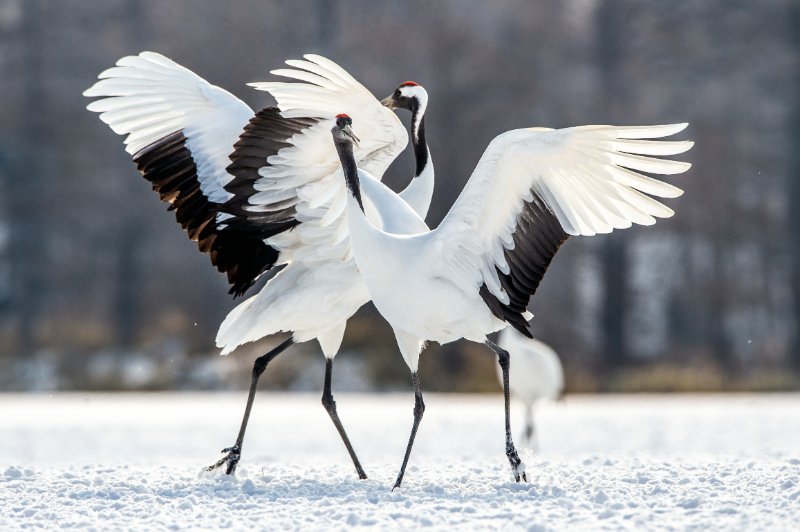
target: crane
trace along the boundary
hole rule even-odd
[[[524,406],[525,427],[523,441],[538,451],[538,445],[535,427],[535,407],[542,401],[559,399],[564,389],[564,371],[557,353],[547,344],[537,339],[524,336],[512,327],[507,327],[499,333],[497,344],[509,353],[514,362],[515,371],[509,374],[509,389],[511,396],[520,400]],[[498,378],[502,386],[503,378],[502,369],[498,365],[497,370]]]
[[[627,228],[633,224],[652,225],[657,217],[668,218],[675,212],[647,195],[670,198],[682,195],[682,190],[640,172],[668,175],[687,171],[690,163],[654,158],[689,151],[693,142],[652,140],[680,133],[688,124],[631,127],[585,126],[560,129],[528,128],[504,132],[491,141],[458,198],[438,228],[415,234],[396,235],[372,224],[360,199],[362,184],[370,181],[368,169],[359,168],[354,153],[353,117],[341,114],[331,130],[347,186],[347,220],[352,252],[372,301],[391,326],[403,358],[410,369],[415,397],[414,420],[403,460],[394,488],[400,487],[419,425],[425,409],[418,374],[419,355],[426,341],[448,343],[462,338],[487,344],[497,355],[503,378],[505,409],[505,450],[515,481],[527,480],[525,468],[514,446],[510,425],[509,386],[510,354],[485,336],[509,325],[530,338],[528,305],[557,250],[570,235],[591,235]]]
[[[382,105],[369,90],[333,61],[313,54],[285,62],[291,68],[272,71],[292,82],[253,83],[254,88],[271,92],[278,104],[255,113],[246,103],[161,54],[146,52],[119,59],[115,66],[101,73],[98,80],[83,96],[100,98],[87,105],[116,133],[123,136],[127,152],[191,238],[219,270],[226,273],[234,298],[243,295],[264,272],[280,270],[259,292],[238,305],[225,318],[215,340],[225,355],[240,345],[280,332],[290,332],[290,337],[254,361],[247,403],[236,441],[210,469],[224,466],[227,474],[234,473],[241,456],[244,438],[259,378],[271,361],[293,344],[317,339],[326,359],[322,402],[342,439],[360,478],[367,478],[339,418],[331,390],[332,362],[340,347],[347,319],[369,299],[352,258],[344,215],[345,193],[339,163],[329,137],[330,124],[340,108],[359,118],[359,132],[366,140],[354,156],[378,178],[408,143],[408,133],[390,107],[412,110],[412,138],[417,156],[415,176],[399,197],[374,178],[365,185],[364,203],[373,223],[393,232],[417,232],[427,229],[423,221],[433,189],[433,167],[424,138],[424,116],[428,95],[420,85],[406,81]]]

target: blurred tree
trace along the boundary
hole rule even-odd
[[[630,274],[628,247],[629,236],[618,231],[603,238],[603,244],[601,249],[603,296],[600,314],[602,331],[605,341],[602,353],[602,371],[611,372],[626,364],[630,359],[626,339],[626,312],[629,307],[628,279]],[[596,10],[596,66],[599,71],[600,83],[600,99],[610,122],[615,123],[628,100],[627,95],[629,82],[624,67],[624,38],[628,24],[631,20],[623,0],[607,0],[600,2]]]
[[[11,315],[14,310],[14,304],[12,284],[11,269],[13,261],[9,251],[9,236],[10,222],[8,218],[8,206],[7,175],[8,173],[7,164],[2,153],[0,151],[0,199],[0,234],[0,316],[5,317]],[[0,349],[0,359],[11,354],[5,349]]]
[[[124,350],[129,349],[135,346],[140,323],[141,299],[139,295],[143,287],[141,255],[145,250],[145,242],[142,236],[142,228],[146,226],[146,220],[143,210],[134,208],[127,208],[120,212],[121,228],[114,242],[116,259],[115,278],[113,284],[114,289],[113,310],[116,346]],[[128,39],[133,50],[146,48],[148,30],[142,0],[127,0],[123,6],[123,16],[127,21]],[[133,189],[144,185],[134,179],[125,179],[123,187],[127,195],[132,194]]]
[[[792,343],[790,349],[790,357],[796,369],[800,371],[800,207],[800,140],[800,0],[790,0],[788,17],[790,34],[789,44],[793,51],[791,93],[793,97],[789,119],[789,129],[788,133],[790,141],[789,164],[787,175],[788,191],[790,241],[787,243],[790,249],[792,269],[790,284],[792,288],[794,305],[794,319]]]
[[[625,230],[608,237],[570,239],[549,270],[534,301],[535,331],[562,352],[587,389],[597,366],[612,373],[626,363],[687,363],[704,358],[723,368],[741,364],[743,376],[762,366],[781,372],[790,355],[800,369],[800,213],[800,149],[800,0],[769,0],[733,9],[723,0],[654,3],[617,0],[534,3],[524,0],[455,0],[378,3],[368,0],[323,0],[214,2],[137,0],[5,0],[0,9],[0,146],[3,216],[8,235],[4,255],[8,271],[0,292],[7,306],[0,329],[3,351],[23,355],[46,347],[66,361],[67,371],[82,371],[74,354],[132,345],[155,353],[164,345],[199,353],[213,351],[214,330],[234,303],[227,297],[225,282],[179,228],[134,169],[118,138],[86,110],[81,91],[119,57],[146,49],[162,52],[259,108],[272,103],[266,94],[244,87],[288,59],[311,51],[332,56],[381,98],[407,78],[423,83],[432,95],[426,121],[438,176],[429,222],[436,226],[457,196],[489,141],[504,130],[533,126],[560,127],[598,122],[647,123],[689,120],[688,137],[698,142],[685,158],[695,165],[690,173],[672,182],[687,191],[681,199],[667,202],[677,214],[653,228]],[[407,386],[407,375],[383,320],[368,308],[354,318],[345,342],[364,352],[382,386]],[[431,357],[426,382],[467,390],[463,383],[495,382],[478,354],[460,342]],[[403,188],[413,165],[407,152],[390,171],[386,183]]]
[[[49,168],[49,153],[46,144],[55,122],[49,118],[49,95],[46,89],[44,65],[46,38],[46,22],[51,14],[43,0],[31,0],[23,3],[20,21],[17,30],[21,53],[18,57],[22,92],[21,107],[16,115],[15,128],[19,136],[10,158],[5,191],[14,199],[8,202],[9,255],[11,263],[11,287],[16,326],[16,353],[23,356],[31,354],[37,345],[36,338],[37,326],[41,325],[41,311],[47,287],[44,270],[47,263],[48,241],[47,224],[52,222],[42,209],[44,192],[44,174]]]

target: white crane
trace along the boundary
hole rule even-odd
[[[101,97],[89,105],[116,134],[127,135],[124,142],[139,170],[176,214],[176,219],[220,271],[227,274],[234,297],[242,295],[260,275],[274,268],[283,267],[258,293],[231,310],[217,334],[217,344],[225,355],[238,346],[278,332],[290,332],[292,336],[254,362],[248,400],[235,444],[222,451],[226,455],[208,469],[226,466],[226,473],[233,474],[240,458],[244,436],[259,379],[269,362],[292,344],[317,339],[327,360],[322,401],[345,445],[360,478],[367,478],[339,419],[331,390],[332,362],[340,346],[347,321],[369,298],[351,257],[345,217],[346,194],[339,161],[328,137],[333,118],[342,109],[359,118],[359,132],[366,140],[355,154],[356,160],[378,178],[409,141],[404,126],[387,107],[411,109],[417,168],[411,184],[399,196],[373,178],[364,183],[364,206],[372,223],[389,231],[415,233],[428,229],[422,220],[428,209],[433,188],[433,168],[424,138],[424,114],[428,98],[423,88],[409,81],[401,85],[383,104],[341,67],[323,57],[312,55],[286,62],[291,68],[272,71],[294,82],[255,83],[253,87],[270,92],[279,104],[255,113],[241,100],[160,54],[145,52],[123,58],[99,76],[100,80],[83,93],[88,97]]]
[[[507,327],[499,333],[497,345],[509,353],[514,363],[514,372],[509,374],[509,390],[511,395],[521,401],[525,408],[525,419],[524,442],[530,445],[534,450],[539,451],[535,428],[535,408],[539,402],[558,399],[562,394],[564,386],[564,374],[562,365],[557,354],[550,346],[539,340],[526,337],[512,327]],[[503,382],[503,372],[498,365],[497,373],[501,386]]]
[[[420,352],[426,341],[448,343],[462,338],[487,344],[498,356],[504,384],[506,452],[515,480],[528,480],[512,440],[509,411],[509,354],[485,336],[510,324],[529,338],[527,306],[558,248],[571,235],[594,235],[639,224],[655,224],[655,217],[672,217],[673,211],[646,195],[677,197],[682,190],[639,173],[674,174],[688,170],[690,163],[657,159],[652,155],[674,155],[691,149],[692,142],[646,140],[669,136],[683,130],[687,124],[636,127],[586,126],[556,130],[541,128],[511,130],[492,140],[456,202],[438,228],[415,235],[395,235],[372,224],[360,199],[362,185],[371,181],[367,169],[359,170],[353,152],[352,119],[343,115],[331,129],[347,182],[347,220],[353,254],[374,305],[392,326],[401,353],[411,372],[415,395],[414,422],[395,487],[400,487],[424,408],[417,371]]]

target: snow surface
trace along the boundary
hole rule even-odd
[[[233,444],[246,394],[227,394],[0,395],[0,530],[28,527],[99,529],[280,529],[329,530],[373,527],[388,530],[420,528],[455,530],[493,529],[514,530],[682,529],[800,530],[800,395],[680,396],[577,396],[539,411],[541,455],[523,454],[531,483],[514,484],[503,451],[502,399],[499,395],[465,396],[426,394],[426,410],[402,490],[391,491],[411,424],[412,395],[336,395],[340,414],[370,479],[359,481],[317,395],[260,393],[236,478],[201,471],[218,458],[218,449]],[[522,429],[520,408],[516,409],[517,433]]]

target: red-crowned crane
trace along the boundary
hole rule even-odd
[[[314,54],[286,62],[291,68],[272,72],[294,81],[252,84],[273,94],[279,105],[255,113],[244,102],[162,55],[150,51],[120,59],[83,95],[101,98],[88,105],[118,135],[126,135],[125,146],[142,174],[176,214],[176,219],[220,271],[226,273],[234,297],[242,295],[265,271],[283,267],[260,291],[232,310],[221,326],[216,340],[224,355],[241,345],[281,331],[292,335],[254,363],[248,400],[236,441],[210,470],[225,465],[228,475],[234,472],[240,458],[244,437],[259,378],[270,361],[294,343],[318,339],[326,360],[322,401],[346,447],[360,478],[367,478],[340,422],[331,390],[332,362],[340,347],[347,319],[369,299],[351,256],[345,217],[346,193],[339,162],[328,135],[336,114],[343,110],[359,119],[358,133],[365,139],[353,156],[375,177],[364,184],[363,206],[372,223],[394,233],[416,233],[427,229],[424,222],[433,188],[433,168],[424,138],[424,115],[428,96],[418,84],[406,81],[381,105],[372,93],[334,62]],[[399,196],[380,183],[379,178],[408,142],[408,133],[389,107],[412,110],[412,134],[417,162],[414,180]]]
[[[514,372],[509,372],[509,390],[512,398],[516,398],[523,403],[525,423],[523,442],[531,447],[534,451],[539,451],[535,425],[535,408],[541,401],[556,400],[561,396],[564,386],[564,374],[562,365],[556,352],[548,345],[540,340],[526,337],[512,327],[507,327],[499,333],[497,344],[509,353],[514,362]],[[501,386],[503,382],[503,372],[498,365],[497,373]]]
[[[684,130],[686,124],[635,127],[583,126],[556,130],[541,128],[511,130],[496,137],[490,143],[454,205],[437,228],[414,235],[396,235],[372,223],[360,198],[363,185],[371,181],[368,168],[359,169],[353,153],[352,119],[342,115],[331,130],[347,183],[347,221],[353,254],[373,303],[393,328],[399,349],[411,372],[415,396],[414,419],[403,462],[394,486],[400,487],[424,408],[417,370],[420,352],[426,341],[448,343],[462,338],[487,344],[496,354],[502,371],[505,403],[505,450],[515,480],[527,480],[525,468],[516,451],[511,434],[509,410],[509,353],[489,340],[486,335],[510,325],[530,338],[527,307],[556,251],[570,235],[593,235],[630,227],[634,223],[651,226],[657,217],[671,217],[674,212],[645,194],[676,198],[682,190],[639,173],[674,174],[686,171],[691,164],[651,157],[683,153],[692,147],[692,142],[647,140],[669,136]]]

